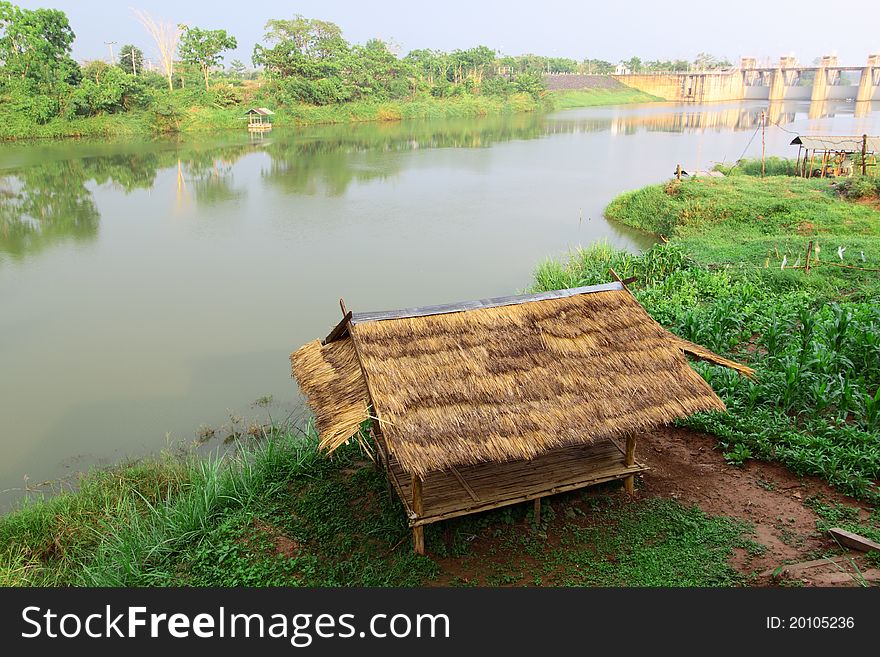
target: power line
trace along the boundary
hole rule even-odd
[[[734,168],[739,165],[758,132],[761,128],[760,124],[756,129],[746,146],[742,153],[732,168]]]
[[[776,122],[771,119],[769,122],[785,132],[796,135],[800,134],[799,133],[788,129]]]

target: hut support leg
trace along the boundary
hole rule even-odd
[[[412,479],[413,511],[418,519],[423,515],[422,482],[418,475],[413,475]],[[413,541],[414,551],[418,554],[425,555],[424,530],[424,526],[417,526],[413,528]]]
[[[625,466],[632,466],[635,462],[634,457],[636,441],[636,435],[632,434],[627,437],[626,443],[625,460]],[[634,484],[635,480],[634,475],[629,475],[624,479],[625,489],[629,496],[634,496],[635,492]]]
[[[541,498],[539,497],[534,499],[534,519],[535,525],[540,525],[541,519]]]

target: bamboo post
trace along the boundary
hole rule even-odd
[[[805,259],[805,272],[809,274],[810,268],[810,260],[813,249],[813,241],[811,240],[808,245],[806,254]]]
[[[635,462],[634,456],[635,452],[636,439],[635,434],[629,434],[626,440],[625,465],[628,467],[633,466]],[[634,482],[635,484],[634,475],[629,475],[624,479],[625,489],[629,496],[634,496],[635,493]]]
[[[764,178],[765,174],[765,113],[763,110],[761,114],[762,134],[762,156],[761,160],[762,166],[761,172],[761,177]]]
[[[815,153],[815,149],[813,149],[810,158],[809,169],[809,173],[808,178],[812,178],[813,174],[813,169]]]
[[[799,147],[796,165],[796,171],[798,175],[799,177],[801,173],[801,153],[803,148],[800,144]]]
[[[424,512],[423,505],[423,498],[422,481],[418,475],[412,475],[412,510],[417,519],[421,518]],[[414,551],[418,554],[425,555],[424,530],[424,526],[417,526],[413,528],[413,541]]]
[[[867,134],[863,134],[862,142],[861,159],[862,176],[866,176],[866,166],[867,144]]]
[[[539,497],[534,499],[534,521],[536,526],[540,525],[541,517],[541,498]]]
[[[826,162],[828,155],[827,151],[823,152],[822,163],[821,179],[822,178],[824,178],[826,174]]]

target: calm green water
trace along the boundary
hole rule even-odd
[[[440,122],[330,127],[273,133],[262,138],[239,134],[138,143],[73,141],[0,146],[0,429],[0,506],[12,503],[24,487],[63,477],[94,464],[161,450],[167,445],[212,436],[207,446],[221,445],[224,437],[270,419],[303,418],[306,412],[289,373],[288,354],[304,342],[325,335],[339,318],[339,297],[353,310],[377,310],[515,293],[529,287],[533,269],[543,259],[600,240],[637,251],[653,239],[604,221],[601,210],[619,192],[670,177],[676,163],[699,168],[739,157],[753,133],[763,107],[759,104],[703,107],[656,105],[569,111],[551,115]],[[865,124],[876,125],[877,111],[853,120],[851,106],[841,105],[810,121],[806,105],[778,107],[773,119],[793,130],[804,127],[862,132]],[[775,127],[767,131],[768,154],[792,155],[791,135]],[[760,153],[760,137],[748,152]]]

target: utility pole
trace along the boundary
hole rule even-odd
[[[762,136],[762,156],[761,160],[762,166],[761,172],[762,171],[761,177],[764,178],[765,174],[765,113],[763,110],[761,114]]]
[[[128,57],[131,62],[133,75],[137,77],[137,67],[136,69],[137,64],[135,54],[135,50],[133,49],[128,53],[121,56],[121,59]]]
[[[115,59],[113,51],[113,45],[117,43],[116,41],[109,41],[104,43],[107,45],[109,50],[110,56],[110,62],[111,66],[115,64]]]

